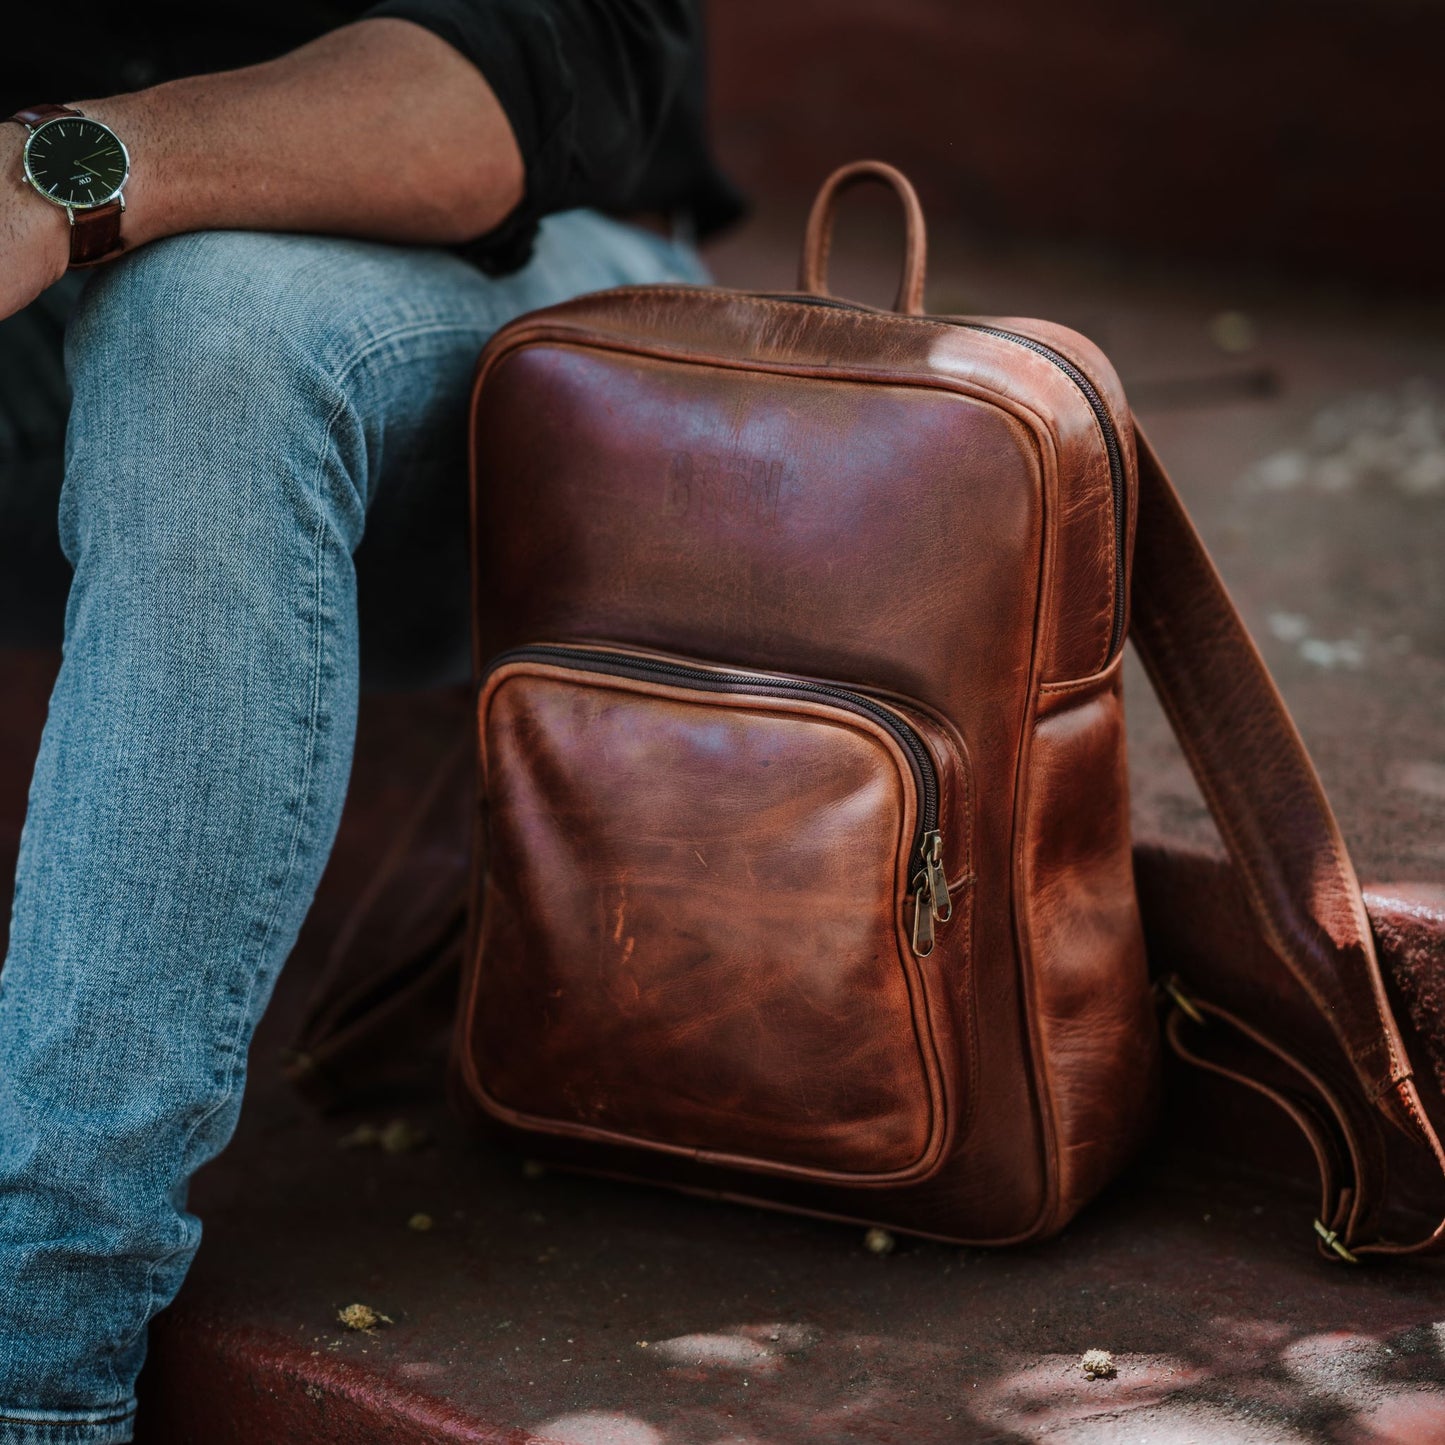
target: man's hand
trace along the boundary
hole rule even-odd
[[[63,275],[68,265],[69,249],[68,222],[64,210],[45,201],[21,180],[23,149],[28,132],[17,123],[0,124],[0,320],[23,308]]]
[[[127,146],[133,162],[121,232],[127,251],[165,235],[204,229],[303,231],[415,244],[461,244],[497,226],[522,199],[525,177],[521,156],[504,111],[478,68],[446,42],[410,21],[379,18],[348,25],[272,62],[105,99],[75,101],[62,95],[31,98],[71,104],[111,126]],[[0,318],[21,308],[64,273],[68,263],[68,224],[63,210],[46,202],[18,181],[26,131],[18,124],[0,124]]]

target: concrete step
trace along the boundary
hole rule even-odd
[[[1313,1253],[1310,1194],[1271,1177],[1206,1166],[1176,1139],[1128,1174],[1057,1241],[998,1254],[903,1240],[884,1258],[865,1249],[863,1231],[562,1174],[531,1177],[517,1158],[469,1143],[441,1106],[412,1107],[404,1117],[432,1140],[415,1154],[341,1148],[354,1118],[325,1125],[285,1100],[253,1101],[244,1136],[195,1192],[207,1239],[179,1302],[156,1324],[143,1401],[145,1445],[255,1445],[256,1441],[628,1445],[783,1445],[918,1445],[969,1440],[1425,1440],[1445,1437],[1445,1323],[1439,1270],[1333,1268]],[[369,1334],[342,1329],[337,1311],[360,1302],[391,1319]],[[1079,1362],[1094,1347],[1112,1351],[1118,1377],[1090,1382]],[[434,1221],[424,1233],[409,1225],[419,1211]]]

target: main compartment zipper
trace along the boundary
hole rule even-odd
[[[838,685],[797,679],[775,674],[739,671],[696,665],[599,648],[551,644],[535,644],[505,651],[490,661],[488,672],[512,663],[534,662],[559,664],[579,670],[646,681],[656,680],[705,691],[819,699],[861,713],[884,727],[903,747],[920,790],[919,823],[912,853],[911,892],[915,900],[912,942],[915,953],[922,957],[933,951],[936,923],[948,923],[952,910],[943,858],[943,841],[939,827],[939,786],[935,763],[921,735],[899,712],[867,694]]]
[[[1096,417],[1104,441],[1110,473],[1113,508],[1115,595],[1107,662],[1112,661],[1122,643],[1125,623],[1127,574],[1124,543],[1127,532],[1127,498],[1122,451],[1114,422],[1097,389],[1082,370],[1056,350],[1028,336],[984,323],[932,316],[917,319],[973,330],[1015,343],[1048,360],[1067,376],[1081,393]],[[797,295],[782,297],[765,293],[754,293],[764,299],[878,314],[877,309],[828,297]]]
[[[1027,336],[982,323],[958,321],[949,323],[1014,342],[1047,359],[1068,376],[1087,401],[1097,418],[1104,441],[1109,464],[1113,502],[1115,593],[1113,617],[1107,660],[1111,662],[1123,640],[1127,576],[1123,541],[1127,532],[1127,495],[1124,483],[1123,457],[1114,423],[1100,395],[1084,372],[1055,350]]]

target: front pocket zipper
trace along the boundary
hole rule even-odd
[[[874,698],[850,688],[772,674],[712,668],[598,648],[541,643],[510,650],[492,659],[488,672],[511,663],[555,663],[609,675],[673,683],[707,691],[797,697],[850,707],[883,726],[902,746],[920,791],[919,826],[913,849],[910,890],[913,901],[912,948],[917,957],[928,957],[935,945],[937,924],[947,923],[953,914],[944,861],[944,842],[939,824],[940,800],[937,769],[932,755],[920,734],[897,710]]]

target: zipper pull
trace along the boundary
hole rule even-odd
[[[943,844],[941,832],[935,830],[925,834],[921,850],[923,862],[927,872],[933,917],[940,923],[946,923],[951,919],[952,908],[946,875],[942,860]]]
[[[927,957],[933,950],[935,942],[934,920],[935,912],[932,896],[930,877],[926,870],[922,870],[913,878],[913,891],[915,910],[912,934],[912,949],[917,957]]]

